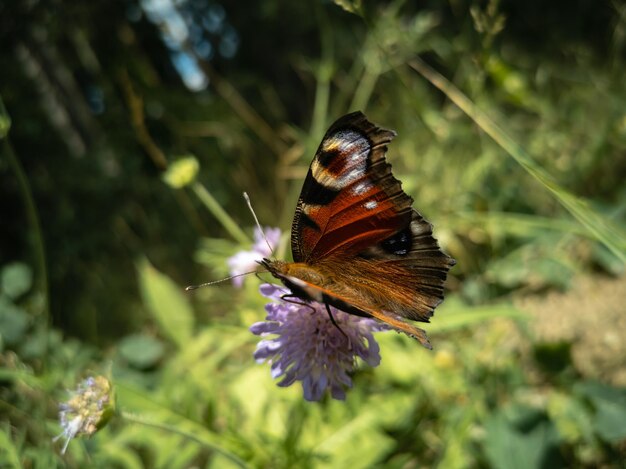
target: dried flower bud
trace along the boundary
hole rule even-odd
[[[103,376],[87,377],[81,382],[68,401],[60,404],[59,419],[63,432],[54,438],[54,442],[65,437],[65,443],[61,453],[65,453],[69,443],[72,439],[80,435],[91,436],[106,424],[114,412],[114,400],[110,382]]]

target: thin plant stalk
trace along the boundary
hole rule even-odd
[[[2,140],[3,149],[10,166],[15,174],[18,186],[23,198],[26,212],[26,216],[34,234],[33,239],[34,255],[38,273],[37,277],[39,285],[38,289],[42,292],[43,300],[42,312],[45,320],[38,322],[46,329],[49,325],[49,286],[46,255],[44,242],[39,214],[28,179],[13,148],[8,139],[8,134],[11,125],[11,121],[0,96],[0,140]],[[48,344],[48,334],[44,334],[44,345],[47,350]],[[42,362],[44,369],[46,365],[46,359]]]
[[[216,437],[203,427],[194,423],[193,428],[188,431],[182,429],[178,426],[162,422],[159,422],[141,415],[125,411],[120,411],[119,416],[128,422],[162,430],[168,432],[179,435],[190,440],[194,441],[203,446],[220,454],[234,463],[238,466],[244,468],[249,467],[246,463],[232,452],[224,448],[215,442]],[[188,421],[187,424],[193,423]]]
[[[194,182],[191,186],[193,191],[205,206],[211,213],[221,224],[230,235],[238,242],[242,244],[249,244],[251,241],[245,233],[226,211],[222,207],[207,189],[200,182]]]
[[[576,196],[560,186],[550,174],[535,161],[531,157],[520,145],[482,111],[466,96],[448,80],[429,66],[419,58],[415,58],[408,64],[443,93],[464,112],[487,134],[511,156],[520,165],[554,195],[557,200],[599,241],[605,245],[620,261],[626,264],[626,234],[610,220],[593,210],[585,200]]]

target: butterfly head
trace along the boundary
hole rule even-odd
[[[260,261],[256,261],[263,267],[276,278],[277,278],[284,282],[285,276],[289,274],[288,263],[284,261],[280,260],[275,260],[264,258]]]
[[[301,282],[308,283],[315,285],[323,285],[325,282],[325,277],[321,271],[313,266],[304,263],[296,262],[288,262],[280,260],[273,260],[265,258],[258,263],[266,268],[268,272],[283,282],[290,289],[294,290],[293,285]]]
[[[276,271],[281,269],[281,264],[285,264],[285,262],[283,261],[276,260],[272,260],[268,258],[264,258],[261,260],[256,262],[260,265],[267,269],[272,274]]]

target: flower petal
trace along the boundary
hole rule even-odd
[[[267,297],[272,299],[279,300],[282,295],[288,293],[286,289],[277,285],[268,283],[265,283],[260,286],[260,291],[263,296]]]
[[[271,374],[274,379],[282,378],[277,384],[281,387],[289,386],[297,381],[301,382],[305,400],[318,401],[329,391],[332,398],[345,400],[345,390],[353,385],[350,376],[354,369],[357,356],[371,366],[377,366],[380,361],[379,347],[373,336],[372,332],[386,329],[373,320],[348,314],[331,307],[331,312],[339,327],[332,323],[324,306],[315,302],[299,305],[285,302],[279,298],[287,292],[284,288],[270,284],[263,284],[260,291],[263,295],[275,301],[266,305],[267,320],[250,326],[251,331],[258,335],[276,334],[277,338],[270,340],[261,340],[257,346],[254,356],[257,361],[271,360]]]

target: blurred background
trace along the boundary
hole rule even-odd
[[[204,0],[114,0],[70,1],[6,0],[0,3],[0,458],[1,467],[333,467],[464,468],[623,467],[626,456],[626,183],[626,5],[610,0],[512,2],[507,0],[240,2]],[[447,284],[447,298],[427,328],[435,351],[427,351],[404,335],[377,333],[383,363],[378,368],[359,367],[345,401],[304,402],[300,385],[278,388],[267,366],[252,359],[257,339],[247,328],[265,317],[258,279],[251,275],[240,289],[227,282],[186,294],[183,287],[228,276],[227,258],[252,246],[252,218],[241,195],[247,190],[262,224],[288,232],[303,178],[326,127],[342,114],[361,109],[373,122],[398,132],[387,157],[419,211],[431,221],[442,248],[457,260]],[[63,456],[57,408],[82,379],[101,374],[111,380],[120,414],[92,438],[73,441]],[[286,233],[277,255],[288,257]]]

